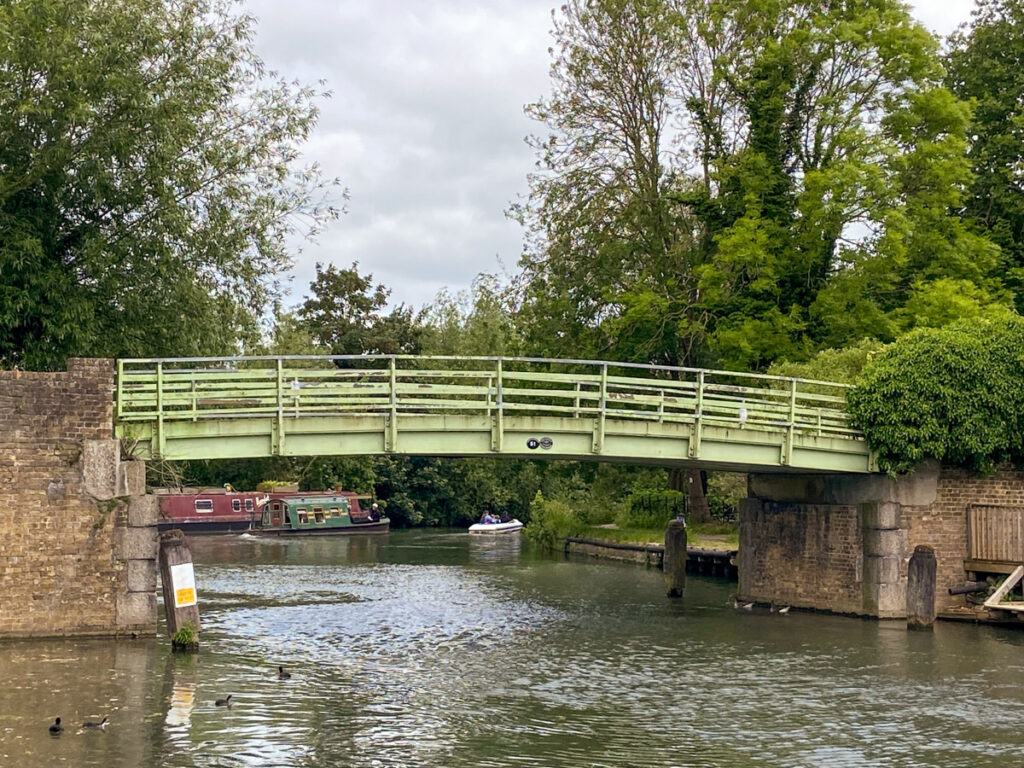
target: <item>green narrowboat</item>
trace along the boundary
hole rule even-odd
[[[356,493],[335,492],[328,494],[296,494],[292,493],[272,494],[263,508],[258,533],[287,535],[300,534],[343,534],[388,533],[390,522],[388,518],[377,513],[375,507],[369,511],[362,510]]]

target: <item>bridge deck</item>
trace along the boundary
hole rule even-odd
[[[293,356],[118,361],[115,419],[117,434],[131,442],[138,456],[183,459],[302,455],[357,455],[390,453],[414,455],[555,458],[705,465],[760,470],[785,468],[839,472],[876,472],[870,451],[844,410],[846,385],[753,374],[604,362],[521,358]]]

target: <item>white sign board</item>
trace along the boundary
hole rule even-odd
[[[193,566],[191,562],[171,566],[171,579],[174,595],[175,607],[185,607],[197,604],[197,599]]]

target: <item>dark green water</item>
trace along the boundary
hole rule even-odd
[[[967,625],[940,624],[934,633],[907,634],[901,626],[819,615],[750,613],[732,608],[734,584],[691,578],[684,601],[663,599],[660,573],[641,567],[535,556],[512,539],[488,540],[457,532],[396,532],[387,537],[265,541],[242,536],[193,540],[204,628],[198,657],[171,655],[166,640],[16,642],[0,644],[0,766],[38,767],[60,765],[112,768],[143,766],[871,766],[1024,766],[1024,634]],[[112,722],[105,732],[83,732],[73,726],[107,714]],[[51,739],[46,726],[59,714],[72,728]],[[233,707],[216,708],[214,699],[233,693]],[[292,680],[277,679],[278,663],[292,671]]]

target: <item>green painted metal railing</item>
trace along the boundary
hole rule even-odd
[[[271,419],[280,449],[290,423],[306,418],[381,415],[385,431],[384,449],[395,450],[400,421],[419,416],[446,414],[477,415],[493,422],[492,450],[501,451],[506,419],[522,415],[594,420],[594,453],[600,454],[609,420],[689,425],[689,457],[700,457],[703,432],[713,426],[783,434],[783,465],[797,435],[862,441],[844,409],[847,385],[756,374],[599,361],[520,358],[411,356],[283,356],[273,357],[187,358],[118,361],[115,414],[120,434],[131,433],[132,423],[148,423],[153,455],[161,455],[168,428],[181,423],[250,418]]]

